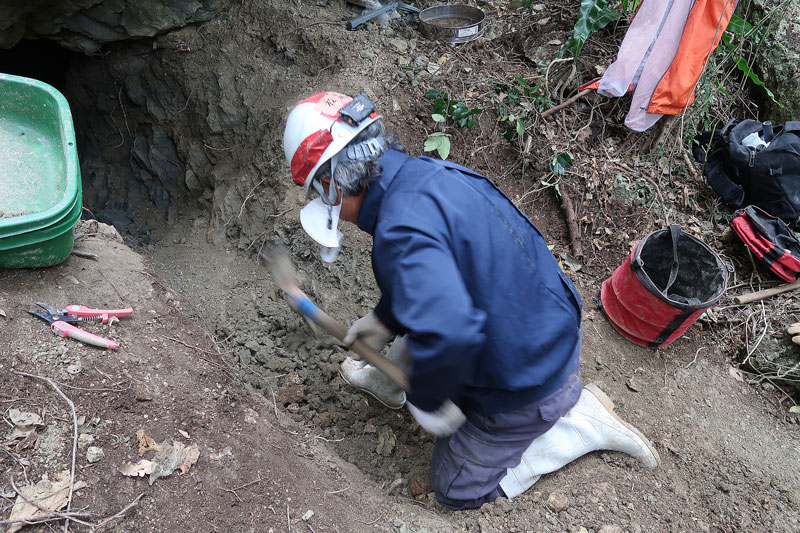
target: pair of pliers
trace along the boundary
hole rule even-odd
[[[90,345],[114,350],[120,346],[116,341],[95,335],[72,325],[72,323],[94,321],[107,323],[110,317],[121,317],[128,316],[134,312],[132,308],[116,310],[93,309],[77,305],[70,305],[63,309],[58,309],[42,302],[35,303],[46,311],[41,311],[37,309],[28,310],[29,313],[41,318],[51,324],[51,330],[60,337],[68,337]]]

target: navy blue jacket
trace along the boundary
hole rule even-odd
[[[490,414],[514,410],[542,398],[558,389],[577,366],[579,357],[581,301],[573,285],[560,269],[538,230],[489,180],[459,165],[425,157],[413,158],[392,149],[382,157],[383,175],[368,186],[358,217],[358,227],[373,235],[373,271],[382,296],[375,310],[377,317],[396,333],[407,334],[408,347],[413,357],[409,401],[421,409],[432,411],[449,398],[464,409]]]

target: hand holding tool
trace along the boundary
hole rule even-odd
[[[283,291],[287,294],[292,308],[303,316],[308,318],[323,329],[342,342],[347,333],[347,329],[316,306],[297,286],[295,269],[286,251],[282,246],[271,244],[263,247],[259,255],[266,261],[274,280]],[[409,389],[408,376],[397,366],[365,343],[356,339],[349,348],[370,364],[385,374],[399,386],[405,390]]]
[[[356,340],[360,340],[376,351],[382,350],[392,337],[393,335],[378,319],[373,311],[354,322],[347,332],[343,340],[344,344],[349,346]]]
[[[90,309],[84,306],[71,305],[64,309],[59,309],[38,301],[37,305],[46,311],[41,311],[36,309],[28,310],[29,313],[43,319],[51,324],[51,329],[57,336],[72,338],[86,344],[108,349],[115,349],[120,346],[116,341],[98,336],[72,325],[71,323],[96,321],[106,323],[111,316],[128,316],[133,312],[132,308],[117,310]]]

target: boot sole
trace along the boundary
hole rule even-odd
[[[351,383],[343,374],[340,369],[339,373],[340,377],[350,386],[358,390],[371,396],[375,399],[381,404],[386,407],[393,410],[398,410],[403,408],[406,402],[404,398],[403,402],[398,405],[392,405],[385,402],[383,400],[367,389],[359,387]]]
[[[614,418],[641,439],[656,459],[657,466],[661,464],[660,456],[651,441],[644,436],[638,429],[623,419],[615,412],[613,402],[595,383],[591,383],[583,387],[598,399]]]

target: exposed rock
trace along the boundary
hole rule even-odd
[[[565,510],[570,506],[569,498],[564,494],[560,492],[555,491],[548,496],[546,504],[548,508],[554,512],[560,512]]]
[[[753,96],[760,101],[760,118],[772,120],[776,124],[791,120],[800,120],[800,53],[800,2],[782,2],[778,3],[768,0],[750,0],[751,8],[744,11],[749,13],[748,21],[756,25],[759,20],[769,16],[769,21],[761,31],[762,35],[766,34],[768,39],[755,47],[757,52],[753,62],[754,69],[759,75],[765,86],[773,92],[776,100],[782,104],[783,108],[774,103],[760,86],[753,89]],[[768,14],[774,9],[780,9],[781,13],[777,16]]]
[[[420,496],[426,494],[432,490],[431,484],[427,475],[421,475],[417,474],[410,478],[409,485],[409,490],[412,496]]]
[[[168,30],[180,27],[190,23],[208,20],[227,4],[229,0],[143,0],[139,1],[121,0],[66,0],[59,2],[44,0],[32,0],[25,2],[8,2],[0,6],[0,48],[10,48],[23,38],[34,39],[42,37],[59,41],[66,48],[92,55],[107,43],[132,38],[150,37]]]
[[[104,456],[104,450],[100,447],[91,446],[87,448],[86,458],[89,463],[95,463],[101,460]]]

